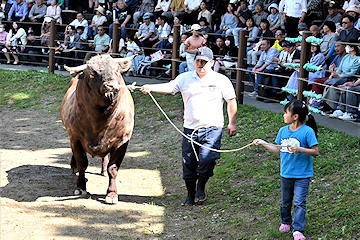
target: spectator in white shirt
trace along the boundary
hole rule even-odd
[[[100,7],[96,8],[96,15],[93,16],[91,24],[88,27],[88,35],[89,37],[93,37],[93,36],[97,35],[97,30],[98,26],[100,26],[104,24],[107,20],[105,16],[105,10],[103,7],[99,6]]]
[[[88,22],[84,17],[82,13],[78,13],[75,20],[72,21],[69,25],[77,27],[79,26],[83,26],[85,27],[84,32],[85,32],[87,36],[88,34]]]
[[[305,17],[307,12],[307,1],[305,0],[281,0],[279,9],[281,14],[283,14],[284,18],[284,22],[285,28],[287,35],[287,37],[297,37],[298,33],[295,27],[293,26],[297,26],[300,23],[304,22]]]
[[[168,36],[169,35],[171,31],[171,27],[170,26],[166,21],[166,17],[164,16],[159,16],[157,19],[159,25],[156,36],[154,38],[150,38],[150,42],[151,41],[156,43],[152,46],[152,48],[156,48],[162,41],[167,42]]]

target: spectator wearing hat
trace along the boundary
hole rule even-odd
[[[280,4],[279,5],[280,13],[282,13],[284,17],[284,24],[287,35],[287,37],[296,37],[298,34],[295,27],[293,26],[297,26],[299,23],[303,23],[305,19],[307,11],[307,1],[305,0],[281,0]]]
[[[192,36],[191,36],[185,40],[185,46],[184,50],[187,54],[186,53],[186,58],[188,71],[192,71],[195,70],[194,61],[196,51],[197,53],[198,48],[202,47],[206,42],[206,39],[201,36],[200,37],[201,26],[197,24],[193,24],[191,28]]]
[[[343,5],[342,9],[345,11],[352,5],[359,5],[360,3],[358,0],[344,0],[346,1],[342,1],[344,2]]]
[[[154,22],[152,22],[149,15],[145,14],[143,17],[143,23],[141,24],[139,29],[136,35],[140,42],[141,46],[146,47],[151,47],[153,43],[152,38],[155,37],[155,32],[156,30]]]
[[[208,23],[206,18],[205,17],[201,17],[198,21],[197,23],[203,28],[200,31],[203,37],[204,37],[207,41],[209,37],[209,33],[212,31],[210,27],[209,28],[209,23]]]
[[[207,9],[207,5],[208,3],[204,0],[200,3],[200,9],[197,19],[199,24],[199,20],[202,18],[205,18],[207,22],[207,24],[205,25],[209,26],[210,29],[211,27],[212,17],[211,12]]]
[[[157,20],[159,27],[158,27],[156,35],[152,38],[150,36],[149,40],[152,42],[155,42],[152,47],[152,48],[156,48],[157,47],[161,49],[165,49],[169,42],[168,41],[168,37],[171,32],[171,27],[166,21],[166,17],[164,16],[159,16]]]
[[[50,24],[53,19],[53,18],[46,16],[44,19],[44,21],[41,27],[41,29],[40,42],[42,46],[50,47],[50,34],[51,24]],[[43,53],[45,53],[45,49],[44,48]]]
[[[270,24],[270,28],[269,26],[270,31],[274,32],[283,25],[283,15],[279,13],[279,8],[277,4],[275,3],[273,3],[269,5],[268,10],[270,13],[268,17],[267,18]]]
[[[133,16],[133,21],[135,28],[138,28],[140,26],[139,21],[140,18],[145,14],[146,14],[152,17],[154,16],[153,11],[154,13],[154,1],[152,0],[143,0],[141,5],[140,6],[139,10],[134,13]]]
[[[248,8],[248,2],[245,0],[241,0],[238,7],[237,11],[235,11],[235,15],[237,15],[239,19],[239,22],[236,29],[233,30],[233,36],[234,34],[235,36],[234,31],[236,31],[236,35],[237,35],[239,30],[246,27],[246,21],[250,18],[252,17],[252,13]]]
[[[184,105],[184,134],[195,141],[209,148],[221,149],[221,137],[224,123],[223,110],[223,101],[227,102],[228,123],[227,130],[230,137],[236,135],[236,125],[235,127],[237,107],[235,91],[230,81],[225,75],[217,73],[212,70],[213,60],[213,53],[208,47],[202,47],[195,52],[195,71],[192,71],[178,75],[174,80],[163,84],[158,84],[144,85],[141,89],[142,93],[156,92],[170,94],[174,94],[178,92],[182,94]],[[214,174],[213,170],[216,164],[216,160],[220,158],[220,153],[202,147],[196,146],[194,152],[191,141],[183,137],[182,145],[183,171],[183,178],[185,182],[187,190],[187,198],[180,204],[183,206],[190,206],[196,203],[201,204],[206,200],[205,187],[208,180]]]
[[[255,4],[255,13],[253,14],[253,18],[257,27],[260,27],[261,20],[263,19],[267,19],[268,15],[269,15],[268,13],[264,11],[264,6],[262,1],[257,1]]]
[[[50,6],[47,7],[46,15],[44,16],[53,17],[51,18],[55,19],[56,23],[61,24],[62,24],[61,11],[62,11],[60,7],[56,5],[57,0],[51,0]]]
[[[124,39],[126,38],[127,28],[131,28],[130,27],[133,22],[132,15],[133,17],[134,12],[132,9],[125,4],[125,0],[118,0],[117,5],[117,10],[115,16],[115,22],[120,24],[120,36],[123,40]],[[112,39],[113,33],[113,25],[112,23],[109,27],[109,35]]]
[[[88,36],[92,38],[94,36],[97,34],[97,27],[104,24],[107,20],[107,19],[105,16],[105,9],[102,7],[100,6],[94,10],[96,10],[96,15],[93,16],[91,24],[88,26],[89,30],[88,32]]]
[[[308,31],[309,30],[307,25],[305,24],[307,23],[300,23],[297,25],[298,27],[297,26],[298,34],[302,35],[303,30],[304,31]]]
[[[352,5],[346,10],[346,14],[350,15],[351,16],[356,20],[354,20],[355,22],[354,21],[354,26],[358,31],[360,28],[360,23],[359,18],[360,10],[358,6]]]
[[[28,14],[28,5],[24,2],[21,0],[16,0],[16,1],[12,6],[8,13],[8,21],[19,21],[21,22],[25,20]]]
[[[335,23],[336,24],[341,24],[342,16],[338,11],[338,7],[335,4],[335,2],[331,1],[328,6],[327,12],[328,10],[328,15],[326,17],[324,22],[329,21],[331,21]],[[324,23],[320,25],[320,30],[322,31],[324,24]]]

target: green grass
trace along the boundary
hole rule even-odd
[[[208,199],[205,205],[184,213],[181,223],[187,233],[195,239],[206,239],[205,231],[214,232],[219,238],[228,239],[292,239],[291,235],[280,234],[277,229],[280,222],[279,213],[280,193],[279,158],[262,147],[251,146],[245,150],[233,153],[223,153],[215,169],[215,175],[209,180]],[[307,201],[307,222],[305,232],[308,239],[360,239],[360,157],[359,138],[349,136],[326,127],[320,126],[318,135],[320,155],[314,158],[314,169],[315,175],[312,180]],[[57,112],[62,98],[65,93],[70,77],[29,71],[10,71],[0,70],[1,77],[0,88],[0,105],[16,108],[48,109],[52,112]],[[273,142],[280,127],[284,126],[282,114],[261,110],[245,105],[239,105],[237,122],[238,134],[231,138],[223,134],[223,149],[235,149],[250,143],[253,139],[258,138]],[[162,122],[166,121],[152,101],[150,97],[135,90],[132,94],[134,99],[136,111],[135,126],[144,136],[144,141],[157,139],[156,134],[164,134]],[[180,136],[171,129],[168,136],[161,142],[156,143],[161,147],[161,158],[158,169],[163,172],[174,171],[172,179],[162,179],[163,184],[168,188],[172,184],[179,184],[182,178],[179,174],[181,166]],[[182,110],[176,114],[171,113],[183,108],[180,94],[173,95],[154,94],[155,98],[171,118],[181,122],[182,116]],[[174,215],[179,215],[179,211],[186,211],[178,208],[179,195],[166,198],[169,202],[162,203],[169,209],[163,222],[171,221]],[[198,219],[195,227],[193,219]]]

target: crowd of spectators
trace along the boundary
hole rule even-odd
[[[54,0],[1,0],[0,11],[0,19],[3,23],[0,27],[0,49],[4,54],[7,63],[19,64],[19,56],[24,55],[28,61],[39,61],[41,54],[47,54],[50,43],[50,22],[54,19],[57,24],[62,24],[62,10],[78,10],[76,18],[69,22],[62,35],[58,35],[56,53],[59,57],[56,61],[58,68],[63,70],[64,66],[75,64],[72,58],[87,59],[94,54],[110,53],[114,22],[119,24],[119,55],[124,56],[137,55],[133,62],[134,66],[130,71],[134,74],[138,74],[143,61],[161,67],[170,63],[165,61],[151,62],[150,55],[159,50],[165,55],[172,48],[174,25],[179,26],[181,39],[180,58],[184,61],[180,65],[180,73],[193,69],[194,52],[200,47],[205,45],[211,48],[216,56],[214,70],[226,74],[230,72],[225,70],[236,66],[236,59],[239,46],[239,30],[244,29],[248,30],[247,53],[248,75],[255,86],[251,96],[266,95],[267,101],[284,97],[280,87],[297,88],[298,71],[285,64],[299,62],[301,49],[300,45],[285,40],[285,37],[294,38],[302,35],[303,31],[311,31],[313,37],[322,39],[323,43],[312,46],[310,63],[322,67],[323,71],[309,74],[308,89],[327,97],[330,101],[312,101],[313,106],[334,111],[338,106],[329,102],[340,101],[354,103],[353,96],[326,86],[339,86],[357,91],[359,83],[354,75],[358,74],[360,53],[357,44],[360,35],[359,2],[352,0],[345,1],[311,0],[202,0],[96,0],[84,1]],[[340,107],[332,116],[354,121],[357,117],[353,112],[358,110]],[[171,70],[163,71],[159,70],[152,74],[170,77]],[[271,87],[265,91],[262,87],[262,83]],[[295,97],[288,94],[288,98]],[[27,23],[40,23],[31,25]]]

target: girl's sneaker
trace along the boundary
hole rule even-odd
[[[295,231],[293,234],[294,240],[305,240],[306,239],[304,235],[300,232],[299,231]]]
[[[290,232],[291,228],[291,226],[287,224],[284,224],[282,223],[279,228],[279,231],[283,233],[285,233]]]

